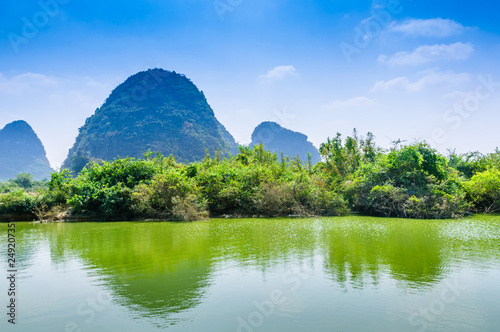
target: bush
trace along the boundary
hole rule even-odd
[[[27,216],[34,217],[33,210],[37,205],[36,199],[34,195],[26,193],[21,190],[6,194],[0,195],[0,215],[14,215]]]
[[[376,147],[371,134],[365,139],[359,138],[355,131],[353,137],[348,137],[344,145],[339,134],[321,147],[324,160],[313,167],[304,167],[299,159],[283,157],[279,162],[275,153],[266,152],[260,144],[254,148],[242,147],[238,156],[222,160],[217,153],[213,161],[208,154],[202,162],[185,165],[176,163],[173,157],[166,157],[149,152],[140,160],[128,158],[100,164],[91,163],[75,178],[67,171],[53,173],[49,182],[31,186],[31,190],[37,189],[37,194],[26,194],[13,181],[0,186],[0,191],[13,191],[8,194],[0,194],[0,215],[21,215],[31,217],[35,214],[41,219],[57,219],[68,214],[107,219],[156,218],[174,220],[196,220],[206,218],[209,212],[212,216],[227,214],[250,216],[256,215],[275,216],[302,215],[342,215],[348,213],[350,207],[355,211],[370,215],[413,218],[447,218],[463,216],[471,210],[483,212],[500,212],[500,188],[500,151],[484,156],[472,153],[468,158],[455,155],[449,157],[450,163],[426,143],[399,146],[399,141],[388,153]],[[26,186],[30,178],[23,175],[18,180]],[[473,175],[469,181],[464,180],[468,174]]]
[[[359,168],[354,177],[353,181],[349,181],[344,184],[345,192],[350,205],[357,211],[371,215],[392,217],[415,218],[447,218],[460,217],[467,213],[469,206],[465,198],[465,192],[458,172],[447,167],[447,160],[432,149],[424,142],[393,149],[387,156],[381,155],[372,163],[366,163]]]
[[[293,194],[293,190],[289,184],[285,183],[267,182],[262,185],[255,205],[255,211],[261,214],[269,217],[278,216],[284,216],[292,214],[302,214],[304,213]]]
[[[155,175],[155,166],[153,162],[145,160],[136,160],[132,158],[127,158],[125,159],[119,159],[112,162],[104,162],[100,165],[96,163],[89,164],[82,172],[79,177],[79,178],[88,182],[97,183],[104,187],[111,187],[121,183],[124,187],[132,188],[142,182],[150,180]]]
[[[259,198],[259,187],[268,179],[273,178],[272,171],[267,167],[257,164],[249,166],[238,163],[233,163],[226,161],[221,164],[206,166],[200,170],[195,178],[196,183],[202,194],[206,199],[211,213],[216,215],[227,214],[255,214],[259,212],[255,204]]]
[[[205,201],[201,198],[195,185],[193,180],[174,169],[170,169],[166,173],[160,174],[154,177],[150,184],[142,184],[137,186],[132,195],[132,209],[135,215],[156,218],[180,220],[196,220],[205,219],[207,214]]]
[[[21,188],[15,184],[10,182],[0,182],[0,194],[15,192],[16,191],[21,190]]]
[[[469,181],[464,184],[469,198],[474,205],[474,209],[479,212],[489,213],[500,212],[500,170],[492,168],[473,176]]]
[[[456,154],[455,151],[450,151],[448,158],[449,166],[455,169],[467,179],[469,179],[477,173],[481,172],[486,170],[487,164],[487,160],[485,156],[478,152],[471,152],[464,154]]]
[[[132,190],[121,183],[111,187],[90,182],[88,183],[82,183],[75,188],[75,193],[68,201],[68,205],[73,208],[73,213],[77,215],[84,215],[100,217],[107,219],[131,218],[132,212],[132,203],[131,194]]]
[[[403,188],[396,187],[389,184],[376,186],[370,191],[367,199],[368,205],[363,207],[365,213],[381,216],[390,217],[412,218],[421,219],[436,219],[462,217],[467,211],[468,207],[464,193],[454,195],[443,193],[438,190],[416,194]]]
[[[174,220],[189,221],[204,220],[208,218],[208,213],[205,202],[195,195],[191,194],[182,198],[178,196],[173,198],[173,203],[172,216]]]
[[[438,182],[446,179],[447,165],[446,158],[440,155],[426,143],[417,143],[412,145],[403,146],[399,149],[395,149],[390,152],[387,157],[387,177],[391,179],[396,185],[408,187],[415,186],[426,186],[431,176]]]
[[[336,216],[345,215],[349,213],[349,209],[347,203],[342,196],[332,191],[327,190],[324,188],[317,188],[311,193],[310,200],[311,211],[316,215],[331,216]]]

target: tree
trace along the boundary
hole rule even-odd
[[[375,137],[371,132],[368,132],[366,138],[361,140],[361,146],[363,153],[363,157],[364,161],[369,162],[374,162],[377,154],[377,150],[376,145],[374,141]]]
[[[332,175],[337,176],[344,177],[347,172],[346,162],[346,158],[342,142],[341,134],[337,132],[336,137],[332,139],[328,138],[326,142],[321,144],[319,152],[324,159],[326,164],[326,168]]]
[[[33,184],[33,175],[25,173],[21,173],[17,175],[15,179],[10,180],[10,182],[15,184],[24,189],[28,189],[32,188]]]
[[[446,177],[447,160],[444,157],[438,154],[436,150],[432,149],[427,143],[423,142],[392,149],[388,156],[388,177],[394,181],[397,185],[401,185],[406,187],[415,186],[425,186],[429,181],[428,177],[432,176],[438,181],[443,181]]]
[[[449,149],[448,152],[448,158],[447,156],[449,166],[455,169],[461,173],[465,178],[469,179],[477,173],[481,172],[486,170],[487,159],[484,155],[479,152],[470,152],[463,154],[457,154],[455,150]]]

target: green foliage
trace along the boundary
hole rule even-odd
[[[411,145],[395,146],[387,155],[381,154],[374,161],[363,164],[353,176],[353,180],[344,185],[346,196],[352,208],[366,214],[411,218],[447,218],[463,216],[468,211],[469,206],[465,198],[465,192],[457,171],[448,168],[446,159],[425,143],[416,143]]]
[[[15,178],[10,180],[7,182],[0,182],[0,194],[4,193],[8,193],[17,191],[22,190],[30,192],[35,192],[47,188],[48,182],[47,180],[33,180],[33,175],[26,173],[19,173]]]
[[[348,212],[346,203],[340,194],[331,188],[326,174],[311,166],[304,167],[300,158],[283,158],[279,162],[276,154],[265,150],[261,144],[252,148],[242,147],[238,155],[229,159],[224,159],[216,152],[212,160],[208,154],[203,162],[186,165],[176,163],[173,157],[167,157],[149,152],[144,154],[144,158],[138,160],[131,158],[119,159],[112,162],[89,163],[77,177],[73,178],[67,170],[53,173],[46,189],[37,194],[34,202],[31,197],[21,193],[14,199],[6,200],[7,204],[12,211],[35,213],[40,218],[59,218],[63,215],[109,220],[143,218],[149,218],[173,220],[196,220],[206,218],[209,214],[213,216],[226,215],[255,215],[276,216],[299,215],[340,215]]]
[[[67,203],[67,199],[70,195],[73,189],[73,183],[71,175],[68,170],[63,170],[59,172],[55,172],[51,174],[51,178],[48,184],[48,190],[46,193],[48,201],[54,205],[64,205]]]
[[[399,186],[409,187],[419,187],[426,186],[427,183],[434,180],[440,182],[446,178],[447,162],[445,158],[439,154],[426,143],[417,143],[412,145],[405,145],[398,149],[394,149],[388,154],[387,163],[387,177]]]
[[[449,150],[448,159],[449,166],[459,171],[461,175],[468,179],[469,179],[477,173],[486,170],[487,163],[485,156],[478,152],[471,152],[464,154],[458,154],[453,150]]]
[[[6,215],[33,216],[32,211],[37,205],[36,197],[21,190],[2,195],[0,195],[0,215]]]
[[[131,189],[125,186],[121,183],[110,187],[101,185],[96,183],[85,182],[76,184],[74,190],[74,194],[67,201],[68,205],[73,208],[73,213],[77,215],[88,215],[107,219],[130,218],[132,213],[131,208],[132,203],[131,194]]]
[[[492,168],[483,172],[475,174],[465,185],[468,195],[473,203],[476,210],[477,211],[488,213],[496,212],[500,212],[500,170]]]
[[[21,188],[17,185],[13,183],[9,182],[0,182],[0,194],[9,193],[14,191],[21,190]]]
[[[475,174],[486,171],[487,169],[492,168],[500,169],[500,150],[496,148],[495,152],[490,154],[484,155],[478,152],[470,152],[463,154],[458,154],[453,150],[449,150],[448,157],[448,162],[450,166],[460,172],[461,175],[467,179],[472,178]]]
[[[212,160],[208,151],[202,161],[187,165],[176,162],[174,158],[148,151],[139,159],[128,158],[107,162],[88,164],[76,178],[67,170],[53,173],[49,182],[37,185],[29,175],[22,175],[0,187],[5,193],[0,195],[0,217],[16,215],[31,218],[36,215],[40,219],[60,219],[68,217],[114,220],[142,219],[147,218],[184,221],[205,219],[209,216],[280,216],[299,215],[303,216],[342,215],[354,211],[370,215],[411,218],[449,218],[460,217],[472,211],[483,212],[500,212],[500,188],[499,151],[489,155],[471,154],[462,155],[450,154],[448,160],[424,142],[402,145],[400,141],[387,152],[375,146],[370,132],[365,139],[355,132],[344,141],[339,134],[322,145],[321,150],[324,161],[313,165],[310,161],[304,165],[299,157],[290,158],[282,153],[278,161],[277,154],[266,150],[262,144],[251,147],[240,147],[238,155],[225,159],[216,151]]]
[[[20,173],[13,179],[9,181],[18,186],[24,189],[30,189],[33,185],[33,175],[25,173]]]
[[[300,215],[334,215],[347,213],[346,204],[340,195],[331,191],[327,186],[328,182],[324,173],[315,173],[312,168],[302,166],[301,160],[297,157],[290,159],[282,157],[279,162],[276,154],[265,150],[262,145],[258,145],[253,148],[241,147],[238,155],[219,164],[210,164],[204,163],[195,178],[199,188],[207,201],[210,212],[215,215],[224,214],[258,215],[273,216]]]
[[[486,162],[488,166],[493,168],[500,169],[500,149],[497,147],[495,150],[495,152],[487,155],[486,158]]]
[[[339,182],[349,178],[356,172],[362,163],[373,162],[381,151],[374,143],[374,137],[372,133],[368,132],[366,138],[358,136],[356,129],[354,129],[352,137],[348,136],[343,144],[341,133],[338,133],[334,139],[327,138],[327,142],[320,145],[320,153],[325,163],[319,166],[330,174],[333,178]]]
[[[54,198],[60,201],[59,196],[69,191],[69,196],[66,203],[73,208],[73,213],[79,215],[93,214],[107,219],[124,218],[129,218],[133,215],[132,204],[132,194],[133,188],[142,183],[147,182],[154,176],[157,160],[135,160],[131,158],[117,160],[112,162],[104,162],[100,165],[96,163],[92,163],[87,166],[78,177],[69,184],[67,174],[56,176],[51,180],[51,192],[54,192]]]
[[[440,190],[441,188],[427,192],[418,194],[409,192],[405,189],[387,184],[385,185],[378,185],[372,188],[367,197],[369,205],[369,212],[376,215],[409,218],[427,219],[436,218],[444,218],[459,217],[463,215],[468,206],[464,199],[464,194],[453,195]]]
[[[121,159],[111,162],[103,162],[101,166],[96,163],[91,164],[83,170],[79,179],[88,182],[99,184],[103,186],[111,187],[120,183],[128,188],[132,188],[143,181],[150,180],[154,174],[154,163],[143,160],[135,160],[132,158],[127,158],[125,159]]]
[[[133,193],[133,209],[136,214],[148,217],[181,220],[195,220],[203,219],[206,215],[205,203],[199,193],[193,179],[182,172],[177,168],[171,168],[164,172],[157,174],[149,184],[144,183],[137,186]]]

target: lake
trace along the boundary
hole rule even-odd
[[[7,322],[8,280],[2,277],[0,283],[2,315],[0,330],[33,331],[217,331],[398,331],[500,331],[500,216],[478,215],[459,220],[414,220],[375,218],[352,215],[345,217],[298,219],[218,219],[189,223],[145,222],[16,224],[17,303],[15,327]],[[5,276],[7,269],[7,224],[0,224],[1,237],[0,264]]]

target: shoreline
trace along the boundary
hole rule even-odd
[[[162,222],[187,223],[203,221],[208,221],[212,219],[300,219],[323,218],[339,218],[353,216],[369,217],[387,219],[416,220],[422,221],[437,220],[461,220],[475,216],[500,216],[500,213],[473,213],[457,218],[436,218],[428,219],[391,217],[366,215],[356,212],[352,212],[346,215],[319,216],[305,215],[270,216],[260,215],[256,215],[226,214],[214,216],[204,219],[191,221],[181,220],[177,220],[162,218],[140,218],[128,219],[124,218],[110,219],[106,219],[95,217],[86,217],[78,216],[54,220],[22,220],[13,216],[6,218],[4,216],[0,216],[0,224],[5,223],[17,222],[26,223],[74,223],[85,222],[89,223],[130,222]]]

